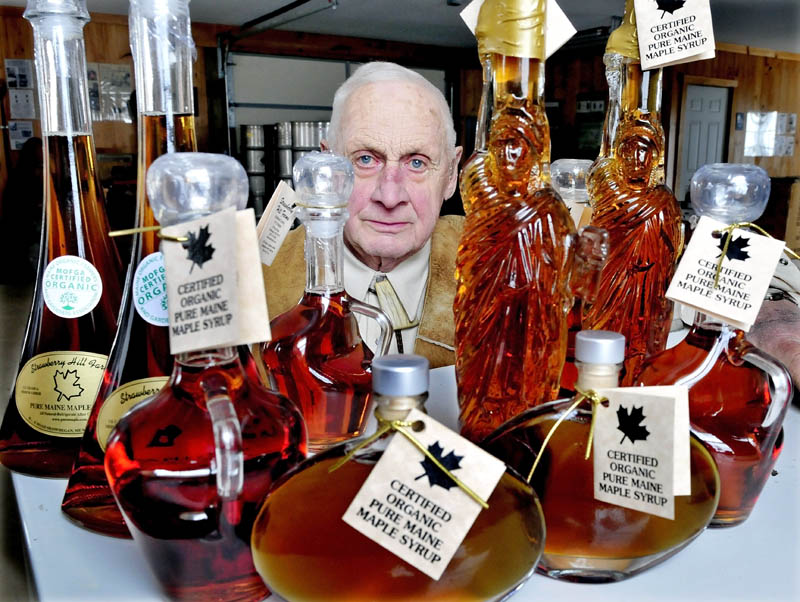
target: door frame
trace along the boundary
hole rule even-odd
[[[668,168],[666,179],[669,186],[674,192],[680,180],[682,167],[683,144],[682,146],[685,126],[685,114],[684,109],[689,85],[702,85],[729,88],[729,100],[726,118],[729,126],[725,147],[726,161],[730,161],[732,154],[730,141],[734,138],[735,122],[732,118],[736,90],[738,86],[738,80],[683,74],[679,74],[680,80],[680,102],[673,104],[672,124],[679,122],[681,126],[677,127],[677,136],[672,137],[675,141],[676,146],[674,154],[675,160]]]

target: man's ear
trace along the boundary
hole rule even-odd
[[[444,200],[448,199],[454,194],[458,181],[459,172],[458,167],[463,151],[463,147],[458,146],[455,147],[453,157],[450,163],[447,184],[444,196]]]
[[[330,148],[326,139],[322,139],[320,142],[320,149],[323,151],[328,151],[331,149]]]

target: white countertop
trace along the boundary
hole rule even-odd
[[[800,494],[800,408],[793,404],[784,423],[785,445],[775,467],[778,473],[770,478],[750,518],[739,526],[726,529],[709,529],[677,555],[641,574],[620,583],[596,585],[566,583],[535,575],[513,597],[514,602],[547,600],[597,602],[680,600],[684,601],[709,600],[800,601]],[[15,488],[33,579],[41,602],[66,601],[142,602],[162,599],[158,586],[132,541],[101,536],[78,527],[61,514],[60,505],[67,481],[63,479],[43,479],[13,474],[12,479]],[[452,426],[457,419],[453,367],[435,369],[431,374],[431,395],[427,405],[430,415]]]

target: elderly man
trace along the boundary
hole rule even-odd
[[[454,262],[463,219],[456,216],[438,217],[442,203],[455,192],[461,148],[455,146],[455,132],[449,108],[441,92],[421,75],[393,63],[375,62],[360,67],[335,93],[328,137],[322,146],[350,159],[355,171],[354,189],[349,200],[349,217],[345,229],[344,287],[351,296],[384,309],[390,315],[395,329],[391,352],[415,352],[429,358],[432,368],[454,363],[454,328],[452,307],[455,291]],[[295,305],[302,295],[305,282],[302,228],[290,233],[271,267],[264,268],[268,305],[274,317]],[[359,327],[364,341],[373,348],[379,331],[373,321],[359,316]]]

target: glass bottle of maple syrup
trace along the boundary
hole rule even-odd
[[[714,461],[699,440],[690,437],[691,495],[675,496],[674,521],[664,518],[600,501],[594,498],[593,461],[585,456],[592,419],[592,403],[587,399],[571,410],[577,398],[556,401],[533,408],[511,420],[482,442],[482,447],[528,478],[541,501],[547,527],[545,548],[537,570],[548,576],[569,581],[606,582],[622,580],[659,563],[687,545],[705,529],[714,514],[719,496],[719,476]],[[580,331],[576,337],[575,355],[578,372],[577,386],[584,391],[618,387],[626,343],[622,334],[605,331]],[[560,419],[547,444],[543,446],[544,439]],[[530,474],[539,455],[538,464]]]
[[[347,203],[352,189],[354,176],[352,165],[344,158],[328,152],[312,152],[302,157],[292,169],[298,201],[296,213],[305,228],[306,287],[298,305],[271,320],[272,339],[261,347],[263,360],[279,391],[299,405],[307,424],[310,450],[317,451],[362,433],[369,414],[372,387],[370,365],[373,355],[361,338],[354,313],[360,313],[378,321],[381,331],[376,347],[378,356],[388,352],[392,330],[390,319],[378,309],[352,298],[345,290],[343,282],[343,229],[348,216]]]
[[[476,33],[485,74],[475,150],[462,171],[460,186],[466,217],[456,261],[457,292],[454,300],[456,365],[462,435],[477,442],[506,420],[532,406],[556,398],[567,345],[567,316],[573,301],[570,285],[576,230],[567,208],[549,183],[550,136],[544,101],[544,31],[546,0],[512,1],[487,0],[481,7]]]
[[[662,69],[641,70],[633,0],[627,0],[623,24],[610,35],[604,58],[609,86],[609,105],[606,117],[600,156],[590,171],[587,184],[593,210],[591,224],[608,230],[610,248],[595,300],[584,306],[582,328],[620,332],[625,336],[627,344],[623,387],[632,384],[645,358],[665,349],[671,321],[672,303],[665,297],[682,245],[681,213],[674,195],[663,183],[664,133],[660,121]]]
[[[108,236],[108,223],[102,189],[97,172],[89,104],[83,27],[90,19],[83,0],[30,0],[23,16],[32,23],[46,166],[43,235],[35,289],[15,385],[0,428],[0,462],[9,469],[39,476],[68,477],[105,367],[115,330],[121,297],[123,270],[116,247]]]
[[[129,533],[109,487],[104,470],[104,451],[108,436],[121,415],[160,390],[167,381],[173,365],[173,358],[169,351],[164,266],[155,230],[133,234],[131,261],[127,273],[117,332],[61,506],[65,513],[84,527],[109,535],[129,537]],[[158,225],[146,195],[145,176],[147,169],[157,157],[169,152],[190,152],[197,151],[193,112],[192,66],[194,49],[189,16],[189,0],[131,0],[129,16],[130,42],[133,54],[137,85],[138,132],[137,227],[148,228]]]
[[[348,461],[331,473],[330,468],[350,452],[358,442],[345,442],[313,456],[277,483],[263,503],[253,528],[252,547],[256,568],[271,590],[287,600],[298,602],[336,598],[356,602],[376,600],[476,601],[504,599],[532,574],[544,543],[544,525],[539,504],[530,488],[511,472],[506,472],[487,501],[488,509],[482,510],[440,579],[434,580],[345,523],[341,518],[394,435],[386,434],[356,451]],[[413,409],[422,409],[428,394],[428,361],[420,356],[408,354],[377,357],[372,364],[376,414],[388,420],[401,420]]]
[[[681,342],[646,361],[637,380],[642,385],[681,384],[689,387],[690,420],[692,429],[714,458],[719,468],[721,483],[720,502],[711,526],[732,526],[741,523],[750,515],[780,453],[783,442],[782,426],[793,391],[791,377],[782,365],[747,341],[745,332],[718,319],[697,311],[693,326]],[[754,221],[763,213],[769,197],[770,181],[764,169],[751,165],[713,164],[701,167],[692,178],[690,189],[693,208],[699,216],[707,216],[727,224]],[[724,287],[726,279],[723,275],[720,280]]]
[[[168,596],[176,600],[261,600],[269,594],[253,565],[249,541],[258,506],[274,480],[305,457],[307,431],[297,407],[283,396],[267,390],[247,376],[234,347],[224,347],[177,354],[168,384],[153,397],[137,405],[116,423],[106,446],[105,467],[109,484],[134,539]],[[171,153],[156,159],[147,174],[148,195],[160,224],[167,225],[193,219],[230,206],[244,207],[249,192],[245,170],[231,157],[198,153]]]

